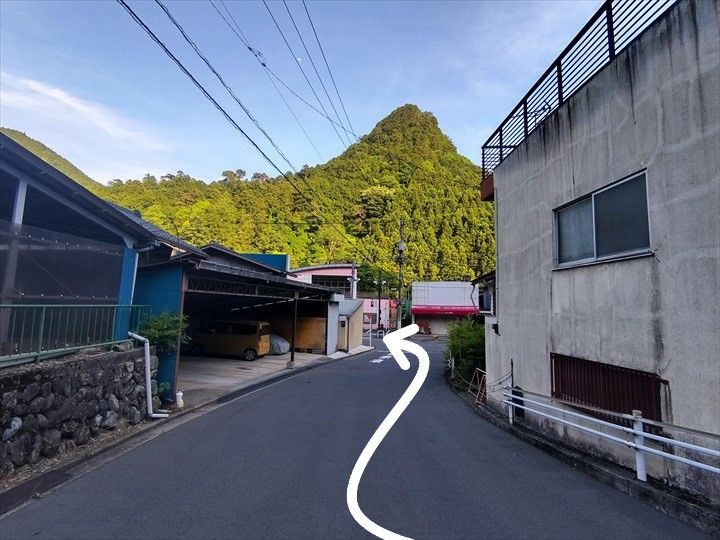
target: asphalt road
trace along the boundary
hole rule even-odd
[[[0,536],[5,540],[16,538],[363,538],[372,537],[355,523],[346,505],[346,485],[353,466],[364,445],[411,380],[417,364],[404,373],[392,359],[371,363],[386,351],[374,351],[294,376],[238,399],[167,432],[62,485],[43,497],[15,510],[0,521]],[[442,378],[442,343],[422,342],[431,355],[431,370],[425,385],[373,457],[360,484],[359,503],[365,514],[383,527],[413,538],[697,538],[701,533],[531,447],[480,418],[451,391]]]

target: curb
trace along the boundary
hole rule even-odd
[[[204,409],[211,410],[245,395],[275,383],[317,368],[334,364],[343,360],[362,355],[375,349],[368,350],[334,359],[329,357],[325,357],[311,364],[290,370],[285,370],[274,373],[234,389],[226,394],[212,397],[207,401],[179,411],[174,413],[165,420],[147,422],[138,429],[130,433],[126,437],[120,438],[77,459],[41,474],[27,479],[23,482],[0,493],[0,518],[32,498],[39,498],[43,494],[73,478],[72,470],[89,461],[143,436],[163,428],[172,430],[172,425],[191,414],[198,413]]]
[[[457,396],[481,417],[494,425],[541,450],[602,482],[650,505],[660,511],[713,536],[720,537],[720,513],[717,509],[699,504],[685,498],[680,494],[674,493],[653,482],[641,482],[630,472],[613,463],[601,461],[587,453],[553,440],[526,426],[519,424],[509,425],[504,418],[488,407],[478,407],[463,396],[452,384],[446,376],[446,381]]]

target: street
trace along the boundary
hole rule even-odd
[[[346,488],[350,472],[365,443],[405,389],[416,371],[416,358],[410,357],[413,367],[404,373],[391,357],[373,363],[388,352],[380,349],[296,375],[237,399],[161,435],[72,480],[4,517],[0,522],[2,539],[24,538],[371,538],[352,518],[346,504]],[[443,341],[421,341],[430,355],[430,372],[424,386],[373,457],[361,481],[359,493],[360,508],[371,520],[397,533],[416,538],[701,538],[701,533],[639,501],[598,482],[483,420],[458,398],[443,379]]]

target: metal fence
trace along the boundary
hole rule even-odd
[[[646,454],[654,455],[720,475],[720,467],[700,460],[678,455],[676,449],[688,450],[693,457],[709,456],[717,461],[720,456],[720,451],[659,434],[668,431],[689,433],[696,438],[700,437],[720,442],[720,435],[695,430],[642,417],[642,411],[636,410],[631,414],[627,414],[569,403],[536,393],[508,386],[503,391],[503,403],[508,405],[509,423],[513,424],[517,412],[529,412],[536,415],[602,438],[634,450],[635,456],[637,478],[642,481],[647,481]],[[552,401],[564,406],[588,409],[594,416],[551,404]],[[598,413],[605,417],[613,417],[618,423],[597,418]],[[616,435],[601,431],[601,427],[607,430],[615,430]],[[567,419],[566,417],[581,420],[582,424]],[[657,444],[660,448],[649,446],[650,442]],[[589,428],[587,424],[598,426],[598,428]],[[620,423],[630,422],[629,426]]]
[[[76,351],[84,348],[110,345],[128,340],[128,331],[137,332],[140,324],[149,313],[149,306],[135,305],[11,305],[0,305],[0,367],[17,364]]]
[[[575,37],[492,134],[482,147],[482,160],[483,178],[490,174],[544,119],[559,107],[599,71],[608,64],[644,30],[678,0],[607,0]]]

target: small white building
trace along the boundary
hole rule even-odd
[[[413,323],[419,324],[420,329],[435,335],[446,335],[450,324],[463,318],[472,317],[479,314],[478,292],[470,281],[436,281],[434,282],[413,282],[411,286],[412,290],[412,305],[411,310]]]

